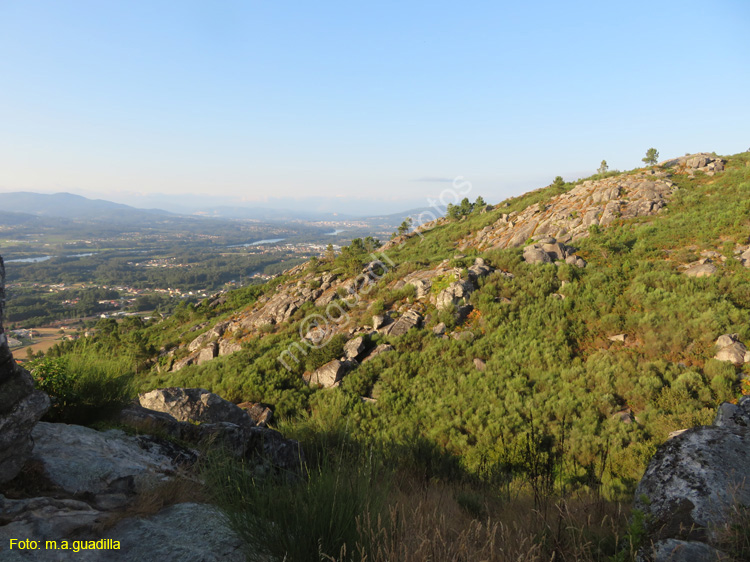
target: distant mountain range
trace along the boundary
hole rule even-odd
[[[286,210],[260,207],[220,205],[193,212],[186,211],[177,213],[155,208],[145,209],[101,199],[93,199],[69,193],[46,194],[30,192],[0,193],[0,207],[2,211],[0,218],[3,224],[18,224],[29,221],[33,217],[45,217],[79,221],[88,221],[116,223],[134,223],[164,219],[194,218],[201,217],[219,219],[242,219],[269,222],[295,220],[308,222],[331,221],[358,221],[373,225],[384,226],[398,225],[407,216],[417,217],[427,208],[415,208],[391,214],[368,216],[315,211]]]
[[[68,193],[44,194],[29,192],[13,192],[0,194],[0,203],[3,213],[25,214],[28,220],[29,215],[41,217],[52,217],[73,220],[102,221],[124,223],[138,222],[145,219],[154,220],[154,218],[176,216],[167,211],[156,209],[141,209],[100,199],[92,199]],[[23,221],[23,215],[15,217],[19,221]]]

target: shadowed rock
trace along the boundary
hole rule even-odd
[[[8,345],[3,326],[5,315],[5,270],[3,260],[0,256],[0,483],[7,482],[15,477],[31,454],[33,444],[31,434],[33,427],[49,408],[50,404],[48,396],[44,392],[34,390],[33,380],[28,372],[16,364]]]

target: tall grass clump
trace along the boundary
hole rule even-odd
[[[44,419],[51,422],[72,423],[86,425],[105,419],[126,405],[134,395],[132,363],[128,357],[102,357],[95,355],[71,355],[60,358],[45,357],[27,364],[37,387],[50,395],[52,406]]]
[[[384,510],[389,489],[387,476],[365,458],[358,463],[325,455],[314,467],[306,466],[300,475],[278,474],[257,475],[248,465],[220,454],[215,454],[206,462],[205,479],[209,495],[226,516],[231,527],[244,542],[249,556],[266,556],[276,560],[317,562],[342,552],[356,553],[356,559],[366,559],[371,546],[369,539],[375,535],[370,530]]]

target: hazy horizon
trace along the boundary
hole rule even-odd
[[[253,206],[305,205],[317,200],[329,212],[348,212],[360,205],[372,215],[424,205],[458,175],[473,183],[472,194],[494,202],[549,184],[557,174],[570,181],[593,173],[604,158],[612,169],[633,169],[652,145],[666,158],[699,151],[734,153],[748,149],[750,72],[748,67],[750,4],[724,0],[707,9],[698,2],[629,3],[620,5],[561,4],[537,1],[521,5],[427,3],[355,6],[341,3],[276,5],[227,1],[219,4],[156,2],[146,4],[42,1],[0,3],[0,122],[0,191],[67,192],[141,206],[166,198],[248,201]],[[339,210],[322,201],[341,203]]]

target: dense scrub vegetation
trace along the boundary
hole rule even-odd
[[[733,258],[737,244],[747,244],[750,231],[750,153],[730,157],[726,171],[713,177],[672,176],[680,188],[662,214],[597,230],[577,243],[578,253],[588,261],[587,267],[526,264],[519,248],[481,253],[488,265],[514,275],[511,279],[497,271],[483,279],[470,299],[475,311],[461,323],[452,314],[426,308],[426,328],[395,338],[372,335],[367,345],[389,342],[397,350],[365,363],[345,377],[339,389],[324,391],[307,388],[300,375],[340,356],[345,339],[339,336],[286,371],[276,359],[299,335],[299,322],[316,308],[308,304],[296,312],[288,324],[276,326],[244,343],[242,351],[173,373],[164,371],[165,351],[195,338],[200,332],[285,282],[286,278],[231,294],[222,306],[181,306],[171,318],[149,326],[135,321],[100,323],[95,339],[62,344],[50,352],[49,357],[83,354],[101,358],[125,353],[132,358],[133,383],[139,391],[166,386],[205,387],[231,400],[261,401],[273,405],[280,429],[316,450],[316,435],[341,434],[360,451],[370,451],[382,464],[408,473],[407,481],[454,486],[451,493],[458,506],[476,517],[500,513],[471,498],[477,489],[500,502],[522,497],[540,510],[553,509],[550,498],[580,494],[585,498],[628,499],[651,456],[671,431],[712,421],[717,405],[742,393],[741,379],[750,372],[712,359],[717,336],[736,332],[744,342],[750,339],[750,271]],[[572,187],[567,183],[539,190],[486,213],[471,210],[387,252],[393,266],[361,305],[349,311],[354,326],[368,322],[372,315],[415,299],[413,286],[395,290],[389,285],[411,271],[428,268],[448,258],[455,267],[468,267],[479,254],[469,249],[464,257],[455,257],[454,241],[495,221],[500,213],[534,204]],[[308,269],[320,272],[339,267],[350,273],[362,268],[374,243],[357,242],[339,255],[311,261]],[[699,259],[702,250],[718,251],[727,258],[714,277],[687,278],[677,266]],[[553,552],[550,519],[544,516],[537,532],[525,538],[544,560]],[[232,468],[234,481],[247,501],[262,501],[253,482]],[[384,530],[385,511],[378,523],[356,529],[356,545]],[[591,549],[579,559],[600,559],[615,548],[601,545],[589,537],[583,542]],[[465,528],[454,533],[514,534],[513,528]],[[429,329],[442,320],[460,338],[438,338]],[[231,501],[227,508],[241,518],[244,509]],[[558,507],[562,526],[571,507]],[[327,485],[311,473],[308,486]],[[388,534],[403,523],[398,513]],[[483,371],[474,366],[474,358],[485,361]],[[608,338],[626,333],[625,342]],[[459,486],[470,487],[461,500]],[[335,456],[341,445],[326,449]],[[577,559],[567,550],[562,559]],[[319,494],[317,487],[303,493]]]

